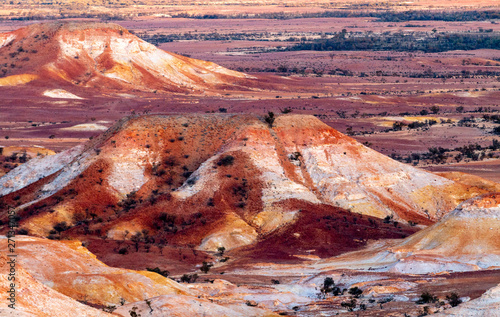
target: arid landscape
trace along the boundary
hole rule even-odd
[[[2,1],[0,8],[0,148],[0,316],[416,316],[500,316],[500,2],[472,0],[446,1],[242,1]]]

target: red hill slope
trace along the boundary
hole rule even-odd
[[[348,243],[342,232],[345,223],[332,223],[342,218],[347,225],[358,222],[362,229],[353,231],[349,241],[381,237],[400,237],[416,230],[390,224],[393,229],[365,231],[367,227],[377,228],[381,218],[390,217],[394,220],[431,224],[453,209],[464,200],[487,191],[458,183],[395,161],[362,145],[311,116],[285,115],[278,117],[271,129],[261,118],[250,115],[217,115],[149,116],[125,119],[85,145],[50,157],[30,161],[0,179],[0,192],[4,221],[9,206],[17,207],[22,227],[34,235],[58,237],[63,235],[81,238],[86,235],[142,241],[167,241],[174,244],[191,245],[203,250],[214,250],[222,246],[229,249],[252,244],[272,237],[274,241],[289,240],[290,236],[301,237],[292,248],[311,248],[303,241],[327,243],[332,250],[335,243]],[[302,238],[321,227],[321,231],[315,233],[310,240]]]
[[[118,89],[160,90],[176,92],[199,92],[207,90],[244,88],[255,84],[247,75],[227,69],[213,63],[194,59],[163,51],[135,36],[122,27],[116,24],[72,22],[66,23],[54,23],[34,24],[12,32],[0,34],[0,85],[15,85],[37,80],[39,84],[47,85],[47,80],[89,87],[104,87]]]

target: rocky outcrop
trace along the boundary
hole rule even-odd
[[[0,309],[0,316],[71,316],[96,317],[113,316],[103,311],[93,308],[87,305],[100,306],[118,316],[131,316],[130,311],[135,311],[143,316],[147,315],[154,316],[228,316],[234,317],[245,316],[279,316],[264,307],[248,307],[243,299],[221,305],[214,302],[207,293],[195,288],[190,289],[170,279],[149,271],[136,271],[110,267],[101,262],[77,241],[56,241],[24,236],[16,236],[16,260],[15,273],[16,309],[11,309],[3,305]],[[10,286],[7,279],[10,268],[6,254],[7,242],[6,237],[0,237],[0,290],[6,294]]]

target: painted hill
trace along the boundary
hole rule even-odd
[[[206,90],[246,88],[252,85],[251,77],[241,73],[229,70],[213,63],[189,58],[161,50],[135,36],[122,27],[115,24],[74,22],[34,24],[12,32],[0,34],[0,60],[6,61],[0,69],[0,85],[17,85],[34,81],[41,85],[46,85],[52,81],[86,87],[104,87],[112,89],[135,89],[149,91],[155,90],[177,92],[201,92]]]
[[[411,254],[411,262],[425,262],[427,258],[437,257],[446,261],[450,270],[461,270],[452,266],[455,261],[458,265],[470,265],[478,268],[500,268],[500,194],[487,194],[469,200],[459,205],[456,209],[434,225],[421,231],[406,239],[395,247],[391,248],[391,252],[402,254]]]
[[[330,256],[339,252],[333,245],[349,245],[348,238],[353,248],[361,246],[370,238],[402,238],[418,229],[403,225],[408,221],[430,225],[452,210],[462,201],[487,191],[479,188],[458,183],[395,161],[366,147],[333,129],[312,116],[288,115],[278,116],[271,129],[263,119],[253,115],[218,114],[214,115],[150,116],[127,118],[83,146],[46,158],[29,161],[0,179],[0,203],[4,222],[9,206],[17,208],[22,227],[34,236],[103,237],[117,240],[166,241],[170,244],[192,245],[201,250],[213,251],[222,246],[228,249],[249,245],[272,237],[276,242],[310,234],[321,226],[315,239],[296,239],[297,243],[289,246],[296,251],[322,242]],[[361,227],[352,227],[353,235],[347,238],[343,228],[356,223]],[[386,216],[401,223],[381,223]],[[313,231],[300,232],[305,227]]]
[[[363,250],[345,254],[339,257],[326,260],[319,266],[324,269],[328,267],[356,267],[361,269],[369,267],[373,270],[378,270],[419,274],[456,271],[471,271],[485,269],[496,269],[500,267],[500,194],[494,193],[479,196],[466,201],[435,224],[412,235],[401,241],[375,243],[371,246]]]

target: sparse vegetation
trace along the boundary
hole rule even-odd
[[[206,274],[210,269],[210,268],[214,265],[205,261],[204,260],[200,269],[202,272]]]
[[[199,276],[195,273],[193,274],[185,274],[181,277],[180,281],[184,283],[195,283]]]
[[[438,301],[438,298],[432,294],[426,291],[420,295],[420,297],[416,302],[417,304],[421,304],[434,303]]]
[[[162,270],[158,267],[154,267],[156,268],[146,268],[147,271],[154,272],[159,274],[165,277],[167,277],[171,274],[170,273],[168,270]]]
[[[453,293],[450,294],[446,296],[446,299],[451,306],[454,307],[455,307],[461,304],[462,302],[462,301],[458,295],[458,294],[453,292]]]
[[[483,33],[479,32],[475,33],[439,33],[431,35],[426,33],[420,32],[402,33],[404,32],[385,32],[382,34],[369,33],[346,36],[346,33],[339,32],[329,38],[325,39],[316,39],[289,46],[286,50],[343,51],[356,51],[360,50],[381,51],[405,51],[412,52],[421,51],[427,53],[440,52],[454,50],[458,49],[462,50],[491,49],[499,47],[500,35],[493,33]]]
[[[275,116],[273,112],[268,112],[268,114],[264,117],[264,121],[267,123],[270,128],[273,128],[273,125],[275,120]]]
[[[234,161],[235,160],[233,156],[229,155],[226,155],[222,157],[217,163],[218,166],[228,166],[233,165]]]
[[[336,286],[334,281],[333,278],[329,277],[328,277],[324,279],[323,285],[320,290],[323,295],[324,296],[328,294],[329,293],[334,294],[332,295],[337,296],[342,293],[342,292],[339,287]]]

